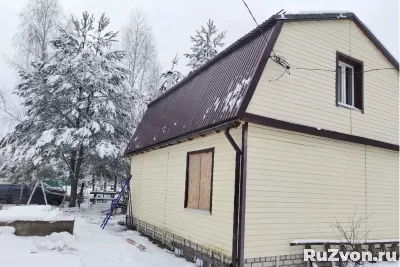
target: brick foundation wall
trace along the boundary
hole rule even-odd
[[[169,249],[174,252],[176,256],[183,257],[190,262],[194,262],[198,259],[203,260],[203,266],[208,267],[210,263],[212,267],[229,267],[231,263],[231,258],[212,250],[212,249],[205,247],[166,231],[162,228],[153,225],[130,216],[127,216],[126,220],[126,224],[128,228],[135,230],[144,235],[154,242],[161,246]]]
[[[268,257],[264,257],[248,259],[245,260],[245,267],[307,267],[307,263],[303,261],[303,254],[294,254],[292,255],[284,255]],[[323,263],[318,262],[318,267],[323,267],[328,266],[325,262]]]
[[[302,254],[283,255],[268,257],[263,257],[248,259],[245,260],[245,267],[310,267],[310,264],[304,261],[304,255]],[[395,251],[398,259],[399,259],[398,246],[389,245],[385,247],[385,251]],[[332,262],[327,262],[315,261],[318,267],[330,267]],[[371,251],[367,245],[364,245],[360,248],[364,251]],[[376,251],[382,251],[378,245],[374,245]],[[339,262],[335,262],[336,266],[339,266]],[[375,253],[372,254],[376,255]]]
[[[169,249],[174,252],[176,256],[182,257],[191,262],[196,262],[197,259],[201,259],[204,267],[229,267],[231,263],[231,258],[225,255],[216,252],[209,248],[200,245],[169,232],[162,228],[153,225],[130,216],[126,216],[126,224],[128,228],[135,230],[146,236],[151,240],[161,246]],[[310,267],[304,260],[304,254],[293,254],[291,255],[282,255],[276,256],[245,259],[245,267]],[[399,257],[398,246],[386,246],[386,251],[397,251],[397,257]],[[330,267],[331,262],[318,262],[314,262],[320,267]],[[363,246],[362,249],[367,252],[368,246]]]

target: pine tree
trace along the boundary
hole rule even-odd
[[[17,94],[24,100],[24,104],[27,108],[26,118],[16,127],[14,132],[8,135],[1,145],[3,155],[7,155],[7,159],[4,165],[8,170],[17,169],[19,164],[30,162],[38,168],[44,165],[56,165],[61,161],[68,171],[71,182],[71,199],[70,206],[75,206],[77,194],[77,186],[84,170],[89,168],[88,164],[97,158],[106,159],[114,159],[120,157],[131,134],[131,117],[132,105],[134,98],[125,82],[128,71],[121,66],[121,62],[124,56],[124,51],[111,51],[111,45],[116,42],[117,32],[105,31],[111,21],[103,14],[96,24],[94,17],[85,12],[80,20],[72,17],[72,30],[61,30],[61,34],[52,43],[55,53],[50,62],[32,62],[32,71],[20,71],[21,81],[16,90]]]
[[[210,19],[207,23],[206,27],[202,26],[200,32],[198,29],[196,32],[196,36],[191,36],[191,41],[194,45],[189,49],[191,49],[191,53],[184,54],[185,57],[189,59],[189,63],[187,65],[191,67],[193,71],[198,68],[210,60],[218,54],[218,48],[224,47],[224,43],[222,41],[225,37],[226,31],[221,32],[219,33],[213,21]]]

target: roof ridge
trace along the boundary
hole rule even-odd
[[[191,72],[183,79],[168,90],[153,100],[147,105],[148,107],[154,104],[168,95],[175,91],[184,84],[203,71],[214,64],[225,56],[234,51],[238,48],[246,44],[247,42],[252,40],[257,37],[263,33],[264,28],[268,27],[272,27],[276,21],[275,17],[273,15],[269,18],[249,32],[244,35],[238,39],[233,43],[219,53],[213,58],[209,61],[197,69]]]
[[[393,65],[395,65],[397,69],[400,66],[397,60],[373,34],[363,22],[352,12],[316,12],[310,11],[309,13],[305,13],[283,14],[273,15],[262,23],[227,47],[206,63],[197,69],[188,74],[185,78],[165,92],[153,100],[147,105],[148,107],[156,103],[178,89],[184,84],[203,71],[214,64],[228,54],[233,51],[262,34],[266,27],[273,26],[277,20],[308,20],[306,19],[314,20],[320,18],[321,20],[334,19],[354,19],[367,33],[373,40]]]
[[[125,155],[137,153],[171,144],[179,143],[177,138],[183,138],[188,135],[192,136],[206,129],[210,129],[232,121],[242,119],[268,60],[285,22],[306,21],[341,20],[352,20],[378,48],[388,60],[398,68],[398,64],[379,41],[357,17],[354,13],[343,13],[285,14],[274,15],[236,41],[221,52],[207,63],[191,73],[184,79],[166,92],[148,104],[148,108],[138,126],[125,151]],[[233,84],[243,78],[248,79],[248,74],[252,75],[249,83],[233,86]],[[154,104],[160,101],[159,106]]]

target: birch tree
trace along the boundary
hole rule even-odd
[[[13,42],[16,49],[13,65],[20,69],[31,68],[31,61],[46,61],[49,56],[51,47],[50,42],[57,34],[63,20],[61,8],[57,0],[30,0],[20,15],[20,23],[18,32],[14,36]]]
[[[137,99],[146,98],[150,98],[157,90],[160,77],[160,65],[158,59],[154,37],[146,17],[140,9],[136,9],[131,11],[129,19],[122,32],[122,45],[126,55],[123,61],[126,68],[129,72],[127,80]]]

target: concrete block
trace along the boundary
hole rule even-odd
[[[54,232],[67,232],[73,234],[74,224],[74,220],[69,221],[53,221],[55,222],[47,221],[22,221],[4,222],[0,222],[0,226],[11,226],[15,228],[15,236],[44,236],[49,235]]]
[[[293,260],[284,260],[283,263],[283,265],[292,265],[293,264]]]
[[[267,262],[263,262],[263,265],[261,266],[266,267],[271,267],[275,266],[275,263],[271,261]]]
[[[275,261],[275,257],[265,257],[265,260],[263,260],[267,262],[270,261]]]

